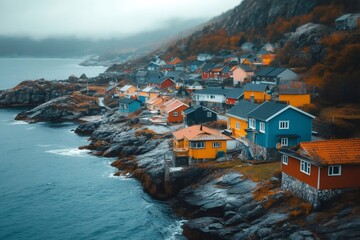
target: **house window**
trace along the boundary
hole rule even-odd
[[[341,165],[334,165],[332,166],[328,166],[328,176],[341,176]]]
[[[259,130],[260,132],[265,133],[265,123],[261,122],[260,121]]]
[[[205,148],[205,142],[191,142],[190,146],[192,147],[190,148]]]
[[[256,128],[256,120],[251,118],[249,120],[249,128],[254,129]]]
[[[289,129],[289,121],[279,121],[279,129]]]
[[[219,142],[213,142],[212,146],[213,144],[213,148],[220,148],[221,147],[221,143]]]
[[[235,126],[236,129],[240,129],[240,122],[236,121]]]
[[[280,142],[282,147],[284,146],[288,146],[288,138],[281,138]]]
[[[288,156],[284,155],[282,155],[282,163],[286,165],[288,165]]]
[[[213,99],[216,97],[213,95],[211,95],[210,98]]]
[[[173,115],[174,117],[178,116],[178,112],[174,112]]]
[[[311,165],[309,162],[303,161],[301,159],[300,170],[300,171],[307,174],[308,175],[310,175]]]
[[[207,112],[207,117],[212,117],[212,113],[211,112]]]

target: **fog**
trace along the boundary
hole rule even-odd
[[[206,20],[216,16],[238,5],[242,1],[238,0],[153,0],[44,0],[0,0],[0,36],[23,37],[29,37],[33,39],[68,37],[99,39],[118,38],[131,36],[144,32],[148,32],[168,28],[174,20],[179,21],[185,21],[195,19],[202,19]]]

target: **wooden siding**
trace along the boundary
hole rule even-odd
[[[292,106],[297,107],[302,106],[306,104],[310,104],[311,100],[310,99],[310,94],[280,94],[279,96],[279,100],[287,103]]]
[[[244,100],[251,100],[252,95],[254,97],[254,101],[260,103],[265,102],[267,100],[271,100],[271,95],[267,94],[264,92],[258,92],[248,91],[244,91]]]
[[[182,116],[182,111],[183,111],[189,107],[185,105],[183,105],[174,110],[168,113],[167,120],[168,123],[173,123],[182,122],[184,118],[183,114]],[[177,116],[174,116],[174,112],[177,112]]]
[[[217,157],[217,153],[220,151],[227,153],[226,152],[226,140],[217,140],[213,141],[205,141],[205,148],[195,149],[189,148],[189,156],[195,159],[214,159]],[[219,142],[221,143],[221,147],[219,148],[213,148],[212,144],[215,142]]]
[[[246,137],[246,131],[244,130],[248,128],[248,125],[247,121],[239,119],[229,116],[229,124],[228,129],[229,127],[232,131],[232,135],[237,138],[238,137]],[[236,122],[239,122],[240,124],[240,129],[236,129]]]
[[[359,179],[360,173],[360,165],[341,165],[341,176],[328,176],[328,167],[326,166],[321,168],[320,173],[320,189],[331,189],[352,188],[360,188],[360,182],[355,179]]]
[[[288,156],[288,165],[283,164],[285,163],[281,163],[282,165],[282,172],[283,172],[317,189],[318,175],[318,167],[314,165],[311,165],[310,174],[311,175],[307,175],[306,173],[300,171],[300,160],[292,158],[293,157]]]
[[[170,87],[174,87],[175,85],[175,83],[171,80],[168,78],[166,79],[161,83],[159,87],[162,89],[166,89]]]

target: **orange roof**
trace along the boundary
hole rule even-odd
[[[303,142],[299,144],[300,148],[306,152],[301,151],[300,154],[305,155],[315,161],[320,163],[321,165],[342,164],[360,164],[360,138],[356,139],[343,139],[329,140],[309,142]]]
[[[219,68],[215,68],[211,69],[211,72],[221,72],[222,71],[224,67],[217,67]]]
[[[203,126],[199,125],[193,125],[195,126],[188,127],[184,129],[179,130],[175,132],[173,132],[174,137],[176,140],[180,140],[184,139],[184,137],[188,139],[189,140],[205,140],[203,141],[210,140],[231,140],[231,138],[221,133],[220,131]]]
[[[173,103],[167,105],[165,108],[165,112],[169,112],[168,113],[178,108],[183,105],[187,106],[189,106],[179,100],[176,99],[176,100],[172,102]]]
[[[151,98],[145,102],[147,103],[145,104],[153,104],[160,100],[162,101],[162,98],[157,96],[156,96],[152,98]]]

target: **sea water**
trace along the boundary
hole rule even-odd
[[[113,176],[115,169],[110,166],[112,159],[101,158],[90,155],[86,150],[79,150],[77,147],[88,143],[86,138],[76,135],[73,131],[77,125],[73,123],[40,123],[30,124],[13,120],[20,109],[0,109],[0,239],[180,239],[182,221],[173,216],[171,210],[165,203],[154,200],[144,193],[139,182],[135,179]],[[0,71],[0,86],[7,88],[14,86],[22,80],[27,78],[18,73],[18,78],[13,79]],[[73,67],[68,68],[65,66],[72,66],[73,60],[69,59],[69,63],[57,67],[60,73],[71,76]],[[4,85],[3,79],[12,80]],[[16,59],[11,59],[12,64],[16,64]],[[21,72],[21,68],[14,66],[14,68]],[[36,58],[37,65],[41,60]],[[48,60],[44,59],[43,67]],[[49,70],[45,68],[44,75]]]

